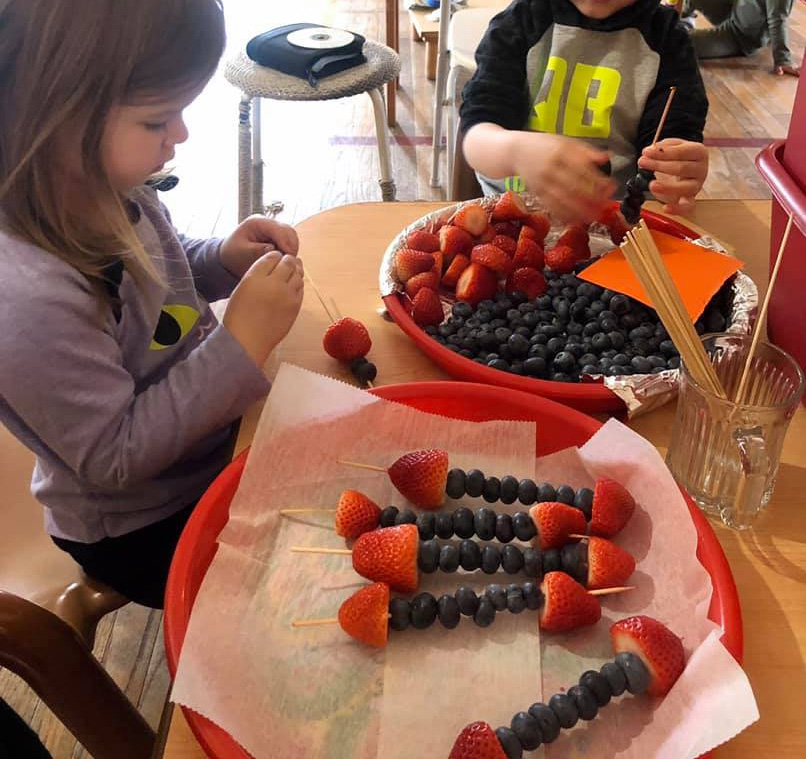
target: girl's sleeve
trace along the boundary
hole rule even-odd
[[[194,279],[196,290],[209,302],[229,297],[240,280],[222,265],[220,258],[220,248],[223,241],[219,238],[201,239],[190,238],[178,233],[178,238],[187,256]]]

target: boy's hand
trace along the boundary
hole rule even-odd
[[[229,237],[223,241],[220,250],[221,263],[236,277],[242,277],[255,261],[267,252],[277,249],[284,254],[296,256],[299,248],[299,242],[296,232],[292,227],[277,222],[260,215],[253,215],[244,220]]]
[[[780,66],[774,66],[772,73],[779,76],[788,75],[795,77],[799,77],[801,69],[800,67],[796,67],[789,65],[784,65]]]
[[[522,178],[528,191],[538,196],[552,216],[567,222],[589,222],[595,220],[611,197],[616,183],[600,171],[599,167],[608,162],[608,153],[593,148],[579,141],[556,135],[531,132],[516,132],[512,144],[515,173]]]
[[[694,205],[694,198],[703,185],[708,173],[708,149],[701,143],[682,140],[675,138],[668,138],[660,141],[653,146],[645,147],[638,161],[638,167],[655,172],[656,179],[648,187],[658,200],[664,203],[664,212],[679,215],[691,210]]]

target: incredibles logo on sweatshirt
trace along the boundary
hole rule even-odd
[[[187,336],[200,318],[200,313],[192,307],[184,304],[171,304],[163,307],[155,329],[150,349],[155,351],[164,350],[174,346]]]

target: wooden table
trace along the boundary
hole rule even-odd
[[[745,647],[744,664],[759,703],[762,720],[713,754],[719,759],[802,759],[806,754],[806,720],[802,717],[806,699],[806,472],[806,412],[802,407],[796,414],[787,439],[774,498],[763,521],[751,532],[737,533],[713,523],[737,582],[744,616]],[[313,216],[298,226],[306,269],[326,297],[335,299],[341,312],[367,323],[373,339],[371,358],[379,366],[378,384],[447,378],[424,357],[394,324],[383,321],[378,314],[378,262],[393,236],[409,223],[440,205],[431,203],[367,204],[345,206]],[[747,272],[762,288],[766,288],[770,205],[767,201],[702,201],[692,218],[697,225],[736,248],[738,255],[747,262]],[[266,370],[272,374],[283,360],[350,381],[346,372],[322,351],[320,340],[328,319],[310,287],[306,289],[303,311],[296,326]],[[177,708],[167,731],[164,759],[200,759],[204,756]],[[629,425],[665,452],[675,408],[671,404]],[[260,409],[257,405],[246,415],[239,439],[239,449],[249,444]]]
[[[439,53],[439,35],[440,21],[430,19],[434,9],[410,9],[409,14],[409,19],[412,26],[412,31],[415,38],[425,43],[426,51],[426,78],[431,81],[436,79],[438,53]]]

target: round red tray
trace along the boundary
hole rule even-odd
[[[382,398],[399,402],[423,411],[471,421],[482,421],[496,419],[535,421],[552,430],[552,435],[537,435],[536,456],[546,455],[571,446],[582,446],[602,425],[585,414],[534,395],[478,384],[451,382],[423,382],[378,387],[371,392]],[[217,537],[228,520],[230,503],[238,487],[248,452],[244,451],[220,474],[200,500],[181,537],[169,574],[165,602],[164,625],[166,654],[170,673],[174,677],[196,595],[217,549]],[[729,566],[711,526],[691,500],[686,496],[690,514],[698,535],[697,556],[712,578],[713,595],[708,616],[723,629],[722,642],[737,660],[741,661],[743,646],[742,620],[737,592]],[[186,720],[208,756],[217,759],[250,759],[250,755],[221,728],[193,711],[183,707]]]
[[[419,349],[450,375],[458,379],[510,388],[542,396],[587,412],[608,412],[617,413],[626,410],[623,401],[600,382],[572,383],[562,383],[516,375],[482,365],[470,359],[453,352],[426,334],[410,317],[408,299],[404,294],[394,293],[383,298],[387,310],[402,331],[414,341]],[[650,228],[681,238],[696,239],[700,237],[697,232],[667,217],[645,210],[642,216]]]

